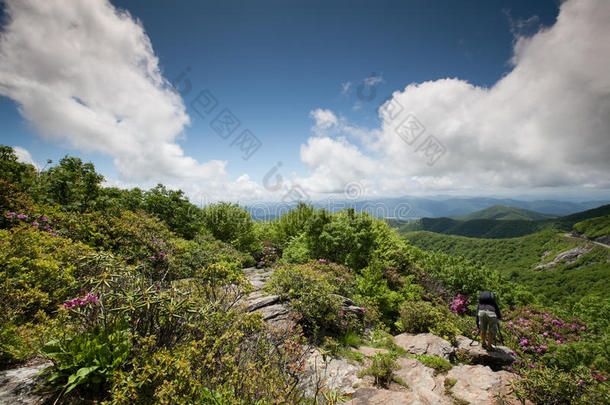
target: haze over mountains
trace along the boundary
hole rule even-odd
[[[408,197],[353,200],[345,199],[329,199],[309,202],[316,208],[324,208],[332,212],[336,212],[346,208],[353,208],[358,212],[365,211],[376,217],[403,220],[413,220],[421,218],[429,218],[450,217],[458,215],[466,215],[496,206],[513,207],[512,216],[504,213],[505,219],[514,219],[518,216],[531,217],[528,219],[540,219],[563,216],[595,208],[606,204],[610,201],[582,201],[540,200],[521,200],[505,198],[475,197]],[[277,218],[290,209],[296,207],[297,201],[259,203],[245,206],[255,220],[261,220]],[[520,211],[514,209],[528,210]]]
[[[497,205],[465,215],[455,215],[451,216],[452,219],[461,220],[487,219],[502,220],[539,220],[548,219],[556,217],[555,215],[545,214],[534,211],[520,208]]]

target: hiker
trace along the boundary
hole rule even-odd
[[[498,322],[501,318],[500,310],[496,302],[495,295],[488,291],[484,291],[479,294],[478,304],[476,314],[476,323],[481,335],[481,339],[483,347],[488,350],[493,349],[492,345],[494,341],[495,336],[498,332]]]

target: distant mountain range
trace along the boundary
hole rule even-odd
[[[556,215],[545,214],[521,208],[497,205],[465,215],[454,215],[449,218],[465,221],[467,220],[482,219],[509,220],[540,220],[554,218]]]
[[[436,218],[423,218],[413,221],[406,222],[393,220],[389,221],[390,225],[398,228],[399,232],[404,233],[416,231],[426,231],[450,235],[457,235],[478,238],[503,238],[518,237],[549,229],[571,231],[574,224],[590,218],[595,218],[610,214],[610,205],[603,206],[569,215],[556,218],[535,220],[529,219],[497,219],[481,218],[466,220],[458,220],[446,217]],[[503,212],[511,214],[511,210],[502,209],[487,210],[490,214]],[[475,217],[481,216],[481,211],[471,214]]]
[[[610,201],[593,201],[577,202],[553,200],[543,200],[531,201],[482,197],[439,197],[435,198],[411,197],[402,197],[398,198],[384,198],[373,200],[336,200],[330,199],[310,202],[316,208],[324,208],[332,212],[336,212],[349,207],[353,208],[358,212],[366,211],[377,218],[392,218],[402,220],[412,220],[426,217],[430,218],[449,217],[456,215],[465,215],[496,206],[501,206],[518,208],[552,216],[563,216],[594,208],[610,202]],[[296,202],[279,203],[274,202],[245,205],[254,220],[267,220],[276,218],[296,206]]]

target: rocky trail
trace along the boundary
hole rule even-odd
[[[483,349],[479,343],[462,336],[458,337],[456,346],[441,338],[430,333],[414,334],[404,333],[393,338],[395,344],[408,354],[397,359],[398,368],[394,374],[403,384],[392,383],[386,388],[375,387],[373,377],[362,374],[376,354],[389,352],[385,349],[363,346],[351,349],[359,353],[362,361],[344,358],[332,358],[323,354],[318,348],[312,347],[307,352],[302,386],[311,397],[322,388],[341,393],[349,405],[382,404],[460,404],[484,405],[493,404],[519,404],[520,402],[510,395],[510,381],[517,376],[501,369],[515,360],[510,348],[499,346],[489,352]],[[289,327],[292,317],[290,309],[275,295],[269,295],[263,289],[273,272],[269,269],[247,268],[243,271],[255,290],[242,300],[247,312],[259,312],[269,325],[276,328]],[[41,404],[46,399],[34,392],[40,380],[35,375],[50,363],[38,363],[0,372],[0,404],[28,405]],[[464,364],[458,364],[445,373],[439,373],[417,360],[413,355],[425,355],[441,357],[448,360],[461,359]],[[359,310],[346,298],[345,309],[354,311]]]
[[[387,388],[376,387],[372,377],[362,375],[362,371],[367,368],[376,353],[387,353],[388,350],[364,346],[352,349],[361,354],[364,359],[361,363],[351,359],[326,357],[316,348],[312,348],[306,358],[304,384],[307,392],[312,396],[321,385],[328,390],[335,390],[346,396],[350,405],[381,404],[470,404],[474,405],[505,404],[521,404],[516,398],[510,395],[510,382],[517,376],[501,369],[515,361],[512,351],[505,346],[496,346],[493,351],[484,350],[480,343],[462,336],[458,337],[456,346],[441,338],[430,333],[414,334],[405,333],[394,337],[395,344],[406,351],[407,355],[397,359],[398,370],[394,373],[405,385],[392,384]],[[279,297],[272,295],[266,295],[263,289],[272,274],[269,269],[260,269],[251,268],[243,270],[255,289],[244,301],[248,310],[260,312],[268,323],[276,327],[289,320],[291,315],[289,308],[280,302]],[[437,374],[433,368],[428,367],[409,355],[427,355],[441,357],[448,360],[458,356],[469,364],[454,365],[447,373]],[[346,306],[351,309],[350,303],[346,301]]]

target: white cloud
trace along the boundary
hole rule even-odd
[[[375,86],[375,85],[384,81],[382,75],[377,75],[373,73],[372,75],[363,79],[363,81],[364,85],[369,86]]]
[[[352,179],[363,178],[373,184],[380,193],[403,194],[424,190],[432,191],[449,190],[537,190],[553,188],[586,186],[601,189],[610,188],[610,76],[606,73],[610,62],[610,2],[602,0],[572,0],[562,3],[557,23],[529,37],[519,37],[514,44],[513,69],[490,88],[479,87],[460,79],[446,79],[410,84],[402,91],[395,92],[390,103],[401,106],[400,114],[382,122],[380,130],[367,133],[374,140],[364,145],[367,153],[375,152],[380,155],[369,171],[352,172]],[[395,130],[409,115],[413,115],[425,126],[425,132],[410,145]],[[418,148],[431,134],[445,147],[445,152],[432,166]],[[311,187],[316,190],[314,179],[320,179],[319,190],[325,190],[331,180],[317,175],[318,167],[309,163],[312,172]],[[357,147],[344,143],[334,147],[340,150]],[[339,175],[328,172],[327,177],[345,178],[346,173]],[[340,120],[342,130],[350,126]],[[317,162],[324,168],[327,163]]]
[[[315,123],[314,127],[312,127],[312,132],[319,134],[324,132],[335,127],[339,124],[339,120],[335,114],[331,110],[318,108],[318,109],[310,111],[310,117],[314,119]]]
[[[38,171],[40,167],[38,163],[34,160],[29,151],[22,147],[18,146],[12,146],[13,150],[19,162],[30,164],[34,166]]]
[[[317,194],[336,193],[342,193],[346,185],[358,179],[363,179],[363,188],[367,185],[365,177],[376,170],[377,162],[361,153],[358,148],[342,137],[335,139],[327,137],[315,137],[309,139],[306,145],[302,145],[300,155],[301,159],[311,172],[311,176],[304,179],[297,179],[296,183],[304,188]]]
[[[88,152],[100,152],[114,158],[114,163],[125,181],[145,183],[149,181],[179,185],[201,184],[218,198],[224,198],[223,191],[231,192],[231,188],[244,186],[243,181],[231,182],[225,170],[226,162],[216,161],[201,163],[185,154],[177,140],[189,122],[183,101],[163,76],[151,43],[141,23],[125,11],[118,10],[106,0],[61,0],[47,1],[25,0],[7,0],[5,8],[8,17],[0,41],[0,93],[14,100],[19,106],[19,111],[46,139]]]
[[[352,83],[348,81],[349,82],[342,83],[342,87],[341,94],[344,95],[348,94],[349,91],[351,87]]]

